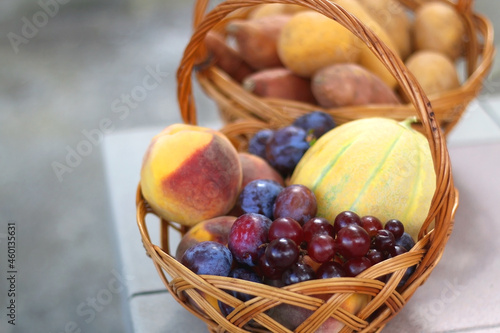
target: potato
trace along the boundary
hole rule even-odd
[[[396,0],[357,0],[369,13],[372,17],[390,36],[399,52],[402,59],[406,59],[410,54],[412,50],[411,39],[411,20],[403,5],[402,5]]]
[[[213,58],[214,63],[236,81],[241,83],[242,80],[253,72],[253,69],[244,61],[239,53],[226,44],[224,37],[219,33],[210,30],[205,37],[205,44],[209,53]]]
[[[242,84],[245,89],[259,96],[264,97],[278,98],[298,101],[315,104],[317,103],[312,93],[310,80],[305,78],[300,77],[287,68],[274,68],[272,69],[266,69],[256,72],[245,79]]]
[[[400,102],[395,92],[378,77],[359,65],[355,64],[337,64],[320,69],[312,78],[312,91],[318,102],[322,106],[326,108],[358,105],[375,104],[399,104]]]
[[[295,14],[283,28],[277,44],[278,54],[284,65],[298,75],[305,77],[310,77],[319,69],[326,66],[337,63],[354,62],[358,61],[361,48],[361,41],[357,38],[349,31],[341,25],[333,20],[315,11],[306,11]]]
[[[236,42],[238,51],[245,61],[252,67],[256,69],[260,69],[281,66],[281,62],[277,52],[277,41],[283,27],[290,19],[292,15],[274,15],[250,20],[236,19],[228,23],[226,27],[226,31],[228,35],[234,37]]]
[[[383,42],[398,56],[400,56],[398,49],[391,37],[363,6],[355,0],[334,0],[334,2],[341,6],[350,13],[359,19],[376,34],[379,39]],[[359,63],[364,67],[375,74],[387,84],[390,88],[395,88],[398,82],[385,66],[368,47],[368,46],[361,42],[361,46]]]
[[[415,77],[428,97],[435,94],[442,93],[452,89],[458,88],[460,85],[458,74],[453,62],[447,57],[439,52],[422,50],[424,51],[417,51],[408,58],[405,64],[408,69]]]
[[[448,56],[451,60],[455,60],[463,54],[464,48],[465,25],[462,19],[455,9],[451,6],[441,2],[429,2],[424,4],[416,10],[414,23],[412,29],[415,50],[432,50],[440,52]]]

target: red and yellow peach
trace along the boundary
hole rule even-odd
[[[143,160],[140,183],[143,196],[155,212],[162,218],[188,226],[193,226],[201,221],[226,214],[233,206],[240,190],[242,179],[242,167],[236,150],[227,138],[221,133],[215,130],[198,126],[183,124],[173,124],[166,128],[152,139]]]

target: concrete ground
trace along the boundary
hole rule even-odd
[[[180,120],[177,109],[175,72],[190,33],[191,12],[194,1],[120,0],[96,1],[27,1],[3,0],[0,4],[0,279],[0,332],[121,332],[125,330],[126,317],[120,306],[121,279],[110,221],[111,215],[100,147],[103,133],[138,127],[172,123]],[[8,293],[12,285],[5,282],[9,276],[7,262],[9,223],[15,226],[16,239],[15,276],[16,326],[7,324]],[[201,122],[216,118],[215,107],[200,95]],[[498,13],[500,5],[496,0],[476,1],[477,10],[486,13]],[[486,93],[498,93],[498,73],[494,72]]]

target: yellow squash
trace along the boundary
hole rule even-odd
[[[381,118],[366,118],[341,125],[322,136],[306,153],[297,166],[291,178],[291,183],[305,185],[313,191],[318,201],[318,215],[327,218],[332,222],[337,214],[346,210],[351,210],[361,215],[372,215],[378,217],[383,223],[394,218],[404,223],[406,231],[416,240],[422,224],[427,216],[436,185],[436,178],[429,146],[425,136],[411,128],[409,121],[399,123],[391,119]]]

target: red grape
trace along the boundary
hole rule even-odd
[[[309,256],[315,261],[319,263],[323,263],[328,261],[332,259],[335,255],[334,238],[328,235],[324,234],[320,234],[312,237],[311,241],[308,244],[307,251]]]
[[[265,253],[263,253],[259,258],[258,260],[257,271],[260,275],[269,279],[275,280],[276,279],[281,279],[284,270],[270,264],[267,259]]]
[[[352,258],[345,262],[343,266],[346,272],[347,276],[354,277],[356,276],[368,268],[372,266],[372,265],[369,259],[365,257],[358,257],[356,258]]]
[[[389,250],[389,254],[387,257],[387,259],[394,257],[407,252],[407,251],[405,248],[401,246],[396,245],[391,249]]]
[[[270,242],[267,247],[265,251],[265,255],[267,260],[269,264],[275,267],[284,269],[292,265],[298,260],[300,252],[298,247],[295,242],[290,239],[286,238],[279,238]]]
[[[378,231],[376,236],[374,238],[374,247],[380,251],[382,252],[391,251],[395,244],[395,240],[394,236],[390,231],[383,229]]]
[[[306,222],[303,226],[304,240],[309,243],[314,235],[325,234],[334,237],[334,231],[333,227],[327,219],[320,217],[314,217]]]
[[[361,217],[361,225],[368,233],[370,237],[374,237],[377,233],[377,231],[383,229],[383,225],[379,219],[373,216],[365,216]]]
[[[312,267],[306,264],[301,262],[297,262],[290,267],[283,273],[282,278],[284,285],[288,285],[314,279],[315,273]]]
[[[336,249],[340,255],[347,259],[357,257],[361,257],[365,255],[368,251],[370,247],[370,238],[367,232],[360,226],[355,224],[351,224],[339,230],[336,240]]]
[[[268,234],[269,241],[279,238],[288,238],[294,241],[298,245],[302,244],[303,238],[303,230],[300,224],[295,220],[291,218],[287,217],[281,217],[274,220],[271,225],[269,231],[269,236]]]
[[[387,221],[384,227],[384,229],[390,231],[394,236],[395,240],[399,239],[403,234],[404,232],[404,226],[402,222],[396,219],[392,219],[388,221]]]
[[[336,216],[336,217],[333,224],[334,230],[335,235],[343,228],[349,225],[354,224],[361,226],[361,218],[355,213],[351,211],[344,211],[340,213]]]
[[[364,256],[367,257],[369,259],[372,264],[373,265],[374,265],[384,260],[384,254],[380,251],[376,249],[369,249],[366,255]]]
[[[328,262],[323,263],[317,270],[315,275],[316,279],[334,278],[337,277],[345,277],[346,273],[344,269],[340,263],[332,261],[328,261]]]

